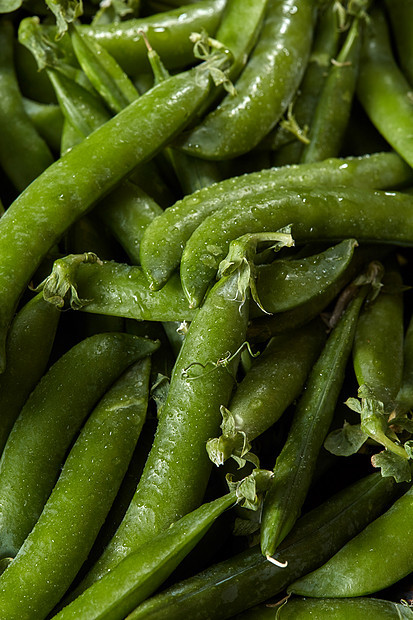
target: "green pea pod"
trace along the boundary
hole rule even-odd
[[[331,67],[318,100],[310,126],[309,143],[304,146],[300,161],[307,163],[314,161],[321,161],[330,157],[334,157],[339,154],[343,138],[348,124],[357,81],[361,44],[362,29],[364,17],[354,17],[343,45],[334,63]]]
[[[357,242],[353,239],[349,239],[318,254],[300,259],[282,260],[275,260],[271,264],[259,266],[257,270],[257,288],[262,307],[269,313],[276,313],[285,312],[309,302],[312,298],[323,295],[327,288],[331,287],[335,281],[341,280],[343,275],[348,269],[352,260]],[[251,317],[262,316],[259,308],[252,306]]]
[[[183,290],[193,308],[201,302],[209,283],[214,279],[220,261],[225,256],[230,240],[248,232],[276,230],[291,223],[294,239],[298,242],[319,240],[330,241],[334,239],[355,238],[359,241],[411,245],[413,241],[413,202],[411,196],[395,192],[381,192],[348,187],[318,190],[302,188],[274,191],[271,198],[256,200],[247,199],[224,207],[206,219],[191,236],[184,249],[181,264],[181,278]]]
[[[113,382],[131,363],[149,354],[157,348],[157,343],[124,334],[99,334],[77,344],[54,364],[38,385],[23,408],[6,443],[0,463],[0,486],[1,508],[0,518],[1,556],[15,556],[24,540],[36,522],[52,489],[69,446],[92,407]]]
[[[313,368],[306,384],[306,389],[297,407],[286,443],[276,461],[274,469],[274,477],[264,501],[261,534],[261,547],[263,555],[270,559],[281,542],[292,528],[299,515],[310,485],[315,468],[317,457],[332,421],[334,412],[343,381],[348,358],[351,352],[357,319],[367,291],[368,287],[362,287],[345,312],[331,334],[319,358]]]
[[[370,524],[342,548],[322,567],[293,583],[289,588],[289,592],[303,596],[320,597],[345,597],[362,596],[379,591],[397,582],[412,571],[412,533],[411,524],[413,516],[413,489],[410,489],[385,513]]]
[[[206,159],[228,159],[249,151],[275,126],[291,100],[302,78],[310,52],[314,23],[314,2],[307,0],[269,0],[266,18],[257,43],[242,74],[236,83],[236,94],[227,96],[206,118],[201,124],[193,129],[179,144],[185,151]]]
[[[1,413],[0,426],[0,455],[3,450],[5,443],[14,423],[29,395],[44,373],[53,343],[60,316],[57,309],[44,302],[41,295],[37,295],[22,308],[16,316],[12,324],[7,341],[7,356],[9,361],[6,370],[0,377],[0,409]]]
[[[136,76],[150,69],[146,47],[143,39],[139,33],[143,31],[153,48],[164,58],[168,69],[180,69],[194,62],[193,49],[193,44],[190,38],[191,33],[206,30],[210,36],[214,35],[219,25],[225,5],[225,0],[200,0],[202,1],[145,18],[128,20],[123,22],[98,26],[84,25],[80,27],[80,32],[95,40],[112,55],[129,76]]]
[[[57,154],[60,150],[61,135],[63,127],[63,118],[59,106],[52,104],[43,104],[27,98],[23,98],[23,105],[26,113],[41,137],[45,140],[48,145]]]
[[[255,498],[255,481],[262,474],[265,480],[267,472],[258,471],[236,485],[236,489],[221,497],[198,508],[180,519],[136,552],[129,555],[112,570],[95,583],[56,616],[57,620],[69,619],[77,616],[87,620],[102,618],[110,618],[114,620],[121,620],[141,602],[155,591],[189,552],[199,541],[217,518],[226,510],[243,499],[242,490],[244,484],[247,488],[248,503]]]
[[[395,486],[389,479],[381,478],[379,474],[373,474],[342,491],[300,519],[295,528],[282,545],[282,557],[289,562],[285,569],[274,565],[263,558],[259,548],[255,547],[211,567],[197,575],[174,585],[144,602],[128,616],[128,620],[181,620],[186,617],[196,620],[224,620],[283,591],[287,585],[310,569],[311,565],[317,565],[332,554],[383,510],[394,495]]]
[[[189,121],[212,87],[209,61],[190,71],[174,76],[152,89],[90,135],[51,166],[42,174],[14,201],[0,221],[0,285],[2,292],[0,315],[0,371],[5,368],[4,343],[8,327],[18,300],[33,273],[47,252],[69,227],[75,221],[143,161],[149,159]],[[224,67],[228,60],[217,60],[216,55],[211,62],[224,62]]]
[[[383,290],[374,301],[369,302],[363,309],[360,315],[355,335],[353,351],[353,364],[359,386],[366,385],[371,392],[371,397],[382,402],[387,411],[391,411],[402,382],[403,362],[403,297],[402,293],[403,283],[399,272],[391,268],[385,272],[383,280]]]
[[[398,394],[396,400],[398,404],[404,411],[408,411],[413,408],[413,322],[411,317],[406,334],[404,339],[403,366],[402,383]]]
[[[363,45],[357,89],[357,95],[369,118],[391,146],[412,166],[413,162],[413,150],[409,136],[413,130],[413,112],[410,93],[411,87],[397,65],[394,59],[385,18],[377,5],[370,13]]]
[[[411,3],[401,0],[385,0],[385,4],[390,20],[395,41],[397,47],[399,63],[411,86],[413,86],[413,41],[412,28],[413,16]]]
[[[228,204],[256,198],[263,194],[270,198],[274,192],[282,186],[306,186],[310,187],[348,185],[364,188],[391,188],[408,183],[412,176],[411,168],[395,153],[378,153],[371,155],[353,158],[334,159],[308,164],[270,169],[224,180],[184,198],[169,208],[149,226],[142,239],[141,254],[141,264],[154,288],[161,288],[179,265],[184,247],[191,235],[203,221],[207,217]]]
[[[0,143],[0,165],[15,186],[18,191],[22,191],[28,185],[49,166],[53,163],[53,157],[45,141],[40,137],[25,111],[14,68],[13,51],[14,36],[12,23],[4,19],[0,20],[0,88],[1,92],[0,119],[0,132],[2,137]]]
[[[19,552],[0,580],[0,597],[2,613],[11,619],[29,617],[44,618],[59,601],[85,560],[114,499],[126,471],[145,419],[149,389],[150,361],[146,359],[132,366],[109,390],[91,414],[69,453],[57,482],[37,522],[25,541]]]
[[[238,386],[231,400],[222,425],[222,435],[215,439],[210,439],[206,445],[210,457],[216,465],[220,465],[231,456],[244,457],[249,447],[249,442],[259,436],[279,419],[289,405],[300,395],[309,372],[320,352],[325,336],[321,324],[317,322],[288,334],[282,335],[270,341],[264,351],[252,364],[244,379]]]
[[[240,616],[238,620],[265,620],[269,619],[280,620],[305,620],[313,618],[321,620],[364,620],[369,617],[378,620],[401,620],[413,618],[413,611],[407,605],[399,604],[390,601],[370,598],[362,598],[339,600],[341,599],[325,599],[317,600],[292,598],[276,612],[272,609],[257,615],[247,613]]]
[[[239,350],[244,343],[248,317],[248,303],[251,271],[249,260],[259,237],[247,236],[233,245],[234,259],[226,265],[227,271],[211,290],[204,304],[190,325],[173,371],[166,401],[163,407],[154,442],[134,497],[122,523],[100,559],[81,585],[82,590],[115,566],[121,559],[164,530],[178,518],[191,511],[201,503],[209,476],[211,465],[205,448],[207,440],[216,434],[219,427],[220,407],[228,405],[239,357]],[[272,233],[270,237],[282,244],[291,244],[291,235]]]

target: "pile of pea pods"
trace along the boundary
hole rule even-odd
[[[413,319],[412,278],[413,242],[413,2],[403,0],[102,0],[0,0],[0,620],[217,620],[413,618]]]

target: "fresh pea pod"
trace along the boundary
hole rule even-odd
[[[128,616],[128,620],[181,620],[186,617],[196,620],[224,620],[281,592],[297,575],[305,573],[311,565],[317,565],[353,536],[384,509],[394,495],[395,486],[390,479],[381,478],[377,473],[359,481],[331,498],[317,508],[300,519],[295,528],[282,545],[282,556],[289,564],[284,568],[273,565],[262,556],[259,548],[255,547],[209,568],[197,575],[175,585],[147,600]]]
[[[135,168],[141,162],[148,159],[187,124],[212,87],[209,66],[207,61],[191,71],[173,76],[138,99],[68,152],[42,174],[14,201],[0,221],[0,284],[2,291],[0,314],[0,371],[5,368],[4,344],[8,327],[19,298],[33,273],[47,252],[69,227],[75,221]],[[220,59],[222,68],[228,61]],[[214,67],[218,59],[214,56]]]
[[[413,16],[411,3],[405,0],[385,0],[385,5],[389,16],[398,53],[398,60],[403,72],[411,85],[413,85],[413,39],[412,30]]]
[[[279,419],[286,409],[300,394],[310,370],[318,356],[325,339],[325,332],[321,324],[317,322],[288,334],[271,339],[264,351],[252,364],[244,379],[238,386],[231,400],[222,425],[223,434],[219,437],[208,441],[207,448],[210,457],[216,465],[220,465],[232,455],[244,456],[249,442],[260,435]]]
[[[412,533],[411,524],[413,516],[413,490],[411,488],[385,513],[379,517],[351,540],[326,563],[322,567],[293,583],[289,588],[289,592],[303,596],[336,598],[362,596],[379,591],[395,583],[412,571]]]
[[[351,352],[357,320],[363,302],[368,291],[368,286],[363,286],[358,292],[332,332],[306,383],[306,389],[296,409],[287,440],[276,462],[274,469],[274,477],[264,501],[261,534],[261,548],[264,556],[271,559],[279,544],[292,528],[300,513],[312,479],[318,454],[331,424],[338,397],[343,383],[348,358]]]
[[[27,98],[23,98],[23,105],[26,112],[40,136],[45,140],[48,145],[54,152],[58,153],[60,149],[61,136],[63,125],[63,117],[59,106],[54,104],[43,104]]]
[[[266,17],[257,43],[242,74],[236,83],[236,94],[227,96],[204,120],[179,142],[180,148],[199,157],[210,159],[228,159],[249,151],[274,127],[292,99],[302,78],[310,53],[315,17],[315,3],[311,0],[269,0]]]
[[[306,186],[310,187],[348,185],[364,188],[386,189],[409,183],[412,178],[412,169],[396,154],[383,152],[361,157],[338,158],[315,163],[269,169],[224,180],[184,198],[169,208],[147,228],[143,236],[141,250],[141,264],[150,281],[153,288],[161,288],[179,265],[184,247],[191,235],[205,219],[229,203],[257,198],[264,194],[270,199],[274,191],[284,186]]]
[[[37,295],[22,308],[16,316],[12,324],[7,341],[7,354],[9,362],[5,372],[0,377],[0,455],[3,449],[13,425],[28,397],[44,373],[53,343],[60,316],[57,309],[44,302],[41,295]]]
[[[53,157],[46,143],[38,134],[25,111],[22,98],[17,81],[14,68],[13,51],[13,28],[12,23],[1,18],[0,25],[0,89],[2,94],[0,109],[0,131],[2,138],[0,142],[0,164],[18,191],[22,191],[26,187],[49,166],[53,163]]]
[[[133,362],[157,349],[157,343],[125,334],[98,334],[81,342],[70,350],[53,365],[32,393],[15,424],[4,449],[0,464],[0,486],[1,508],[0,517],[1,557],[15,556],[24,540],[36,522],[53,487],[68,448],[90,410],[115,379]]]
[[[375,6],[370,13],[363,45],[357,89],[358,97],[369,118],[391,146],[412,166],[413,162],[413,151],[410,136],[413,131],[413,110],[411,102],[411,87],[395,62],[390,42],[386,20],[379,7]]]
[[[56,616],[57,620],[79,617],[85,620],[94,620],[106,618],[121,620],[141,602],[153,593],[204,535],[216,519],[226,510],[239,501],[245,500],[248,506],[253,507],[255,499],[255,484],[262,477],[264,486],[261,490],[265,489],[267,477],[271,472],[257,471],[239,483],[227,494],[203,505],[175,522],[165,531],[120,562],[116,567],[91,586]],[[247,489],[247,497],[243,498],[243,487]]]
[[[406,604],[398,604],[390,601],[370,598],[338,599],[325,599],[317,600],[305,598],[301,599],[292,598],[277,611],[268,609],[257,615],[247,613],[240,616],[238,620],[271,620],[306,620],[314,618],[318,620],[363,620],[370,618],[377,620],[405,620],[413,618],[413,611]]]
[[[16,557],[0,578],[0,605],[3,615],[9,618],[45,618],[61,598],[84,562],[115,497],[127,468],[144,422],[148,400],[150,367],[149,359],[145,359],[132,366],[110,389],[91,414],[81,431],[68,456],[55,486],[37,522],[25,541]]]
[[[239,359],[239,350],[244,343],[248,317],[248,310],[250,265],[243,258],[251,249],[258,241],[258,237],[248,236],[233,244],[234,260],[226,263],[229,273],[223,276],[211,290],[205,302],[190,326],[174,368],[166,402],[163,406],[154,442],[134,497],[122,523],[100,559],[81,585],[82,590],[115,566],[127,555],[168,527],[172,522],[192,510],[201,503],[208,479],[211,466],[205,447],[208,439],[216,434],[219,427],[220,407],[228,404]],[[293,243],[289,234],[272,234],[271,238],[279,241],[280,245]]]
[[[404,339],[403,354],[403,368],[402,381],[400,389],[396,399],[399,407],[406,411],[413,409],[413,322],[411,317]]]
[[[341,187],[333,189],[327,188],[318,190],[303,188],[274,191],[271,199],[254,200],[248,199],[224,207],[207,218],[195,231],[187,243],[183,252],[180,271],[183,290],[193,308],[201,302],[209,283],[214,279],[220,261],[225,256],[230,240],[248,232],[277,230],[291,223],[294,237],[297,242],[320,240],[330,241],[334,239],[355,238],[359,241],[413,245],[413,197],[401,193],[366,190],[349,187]]]

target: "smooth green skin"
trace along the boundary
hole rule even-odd
[[[164,532],[121,561],[112,571],[106,574],[55,616],[56,620],[67,620],[76,617],[86,620],[121,620],[137,606],[157,589],[201,539],[216,519],[236,502],[236,495],[234,491],[207,504],[203,505],[180,519]]]
[[[13,425],[28,397],[42,376],[46,368],[60,316],[58,309],[45,302],[40,294],[27,303],[14,318],[9,334],[6,347],[8,362],[6,370],[0,377],[0,455],[3,449]]]
[[[388,478],[383,478],[378,474],[373,474],[346,489],[300,519],[294,530],[283,543],[279,559],[289,561],[286,568],[276,567],[263,557],[259,548],[255,547],[211,567],[189,579],[175,585],[147,600],[128,616],[128,620],[181,620],[186,617],[196,620],[223,620],[278,594],[299,575],[305,574],[312,566],[319,565],[325,557],[329,557],[382,511],[394,495],[395,483]]]
[[[385,0],[385,5],[389,16],[396,45],[398,52],[398,60],[403,72],[411,85],[413,85],[413,34],[412,30],[413,18],[413,8],[410,0]]]
[[[377,6],[370,13],[370,18],[366,28],[361,57],[357,90],[357,95],[369,118],[388,143],[412,166],[413,162],[413,147],[410,137],[413,132],[413,110],[410,95],[411,87],[397,65],[392,54],[386,20]]]
[[[273,478],[264,500],[261,528],[261,549],[264,556],[272,556],[281,542],[289,532],[299,516],[314,474],[317,458],[331,424],[339,395],[344,379],[347,361],[351,351],[358,316],[367,291],[363,287],[348,307],[337,325],[331,333],[321,354],[314,366],[306,383],[306,388],[297,406],[286,442],[276,461]]]
[[[224,180],[184,198],[170,207],[148,227],[143,236],[141,247],[141,264],[154,288],[161,288],[179,265],[184,247],[191,235],[205,219],[231,202],[242,204],[243,200],[251,200],[265,194],[269,199],[273,193],[282,186],[293,185],[314,187],[323,186],[349,185],[364,188],[390,188],[409,183],[412,178],[412,170],[396,153],[378,153],[361,157],[338,159],[330,159],[324,162],[270,169]]]
[[[239,620],[308,620],[314,619],[321,620],[364,620],[368,619],[381,620],[392,620],[413,619],[413,611],[405,605],[399,604],[385,600],[369,598],[343,599],[329,599],[317,600],[293,598],[280,608],[276,615],[274,609],[266,611],[262,610],[261,614],[246,613],[239,617]]]
[[[310,53],[314,24],[314,2],[310,0],[269,0],[266,18],[258,41],[243,72],[236,83],[236,94],[227,96],[205,119],[186,136],[179,140],[179,145],[184,151],[205,159],[229,159],[250,151],[276,124],[292,99],[302,78]]]
[[[221,418],[220,405],[227,406],[234,383],[233,373],[237,370],[238,356],[227,365],[210,366],[226,357],[229,353],[234,354],[244,342],[248,318],[248,297],[243,304],[238,298],[238,273],[217,281],[191,324],[173,370],[167,399],[163,407],[154,442],[134,497],[124,518],[114,537],[95,566],[81,585],[82,590],[115,566],[124,557],[158,534],[179,518],[196,508],[201,503],[209,477],[211,466],[206,449],[206,441],[218,433]],[[198,365],[191,364],[207,365],[206,370]],[[190,375],[186,378],[185,373],[186,369]]]
[[[413,569],[412,539],[413,499],[413,489],[410,489],[385,513],[370,524],[342,548],[322,567],[292,584],[287,591],[303,596],[339,598],[343,597],[364,596],[381,590],[395,583],[410,573]]]
[[[349,187],[317,189],[302,188],[274,191],[271,198],[259,200],[245,199],[238,204],[229,204],[204,220],[188,241],[183,252],[180,271],[182,286],[192,308],[201,303],[208,285],[214,278],[220,262],[227,254],[230,241],[246,233],[274,231],[291,224],[293,238],[299,243],[310,241],[328,241],[347,238],[355,238],[360,241],[401,245],[413,245],[413,197],[401,193],[366,190]]]
[[[130,364],[156,350],[158,343],[126,334],[98,334],[80,342],[71,349],[54,364],[39,383],[24,406],[9,436],[0,461],[0,557],[15,556],[37,520],[60,472],[60,468],[70,444],[90,411],[108,388]]]
[[[328,6],[318,14],[312,49],[303,79],[300,84],[293,103],[293,115],[299,127],[304,130],[305,126],[309,127],[331,64],[331,59],[335,57],[338,48],[339,32],[337,20],[337,12],[332,1]],[[290,151],[291,163],[295,163],[299,160],[304,144],[295,138],[293,134],[279,125],[263,141],[263,145],[267,145],[274,150],[287,145]],[[281,155],[285,161],[285,149],[281,149]],[[275,153],[275,161],[279,155]]]
[[[355,336],[353,350],[353,365],[359,386],[365,384],[372,390],[375,398],[383,403],[386,408],[392,407],[402,383],[403,365],[403,341],[404,337],[402,279],[397,271],[389,270],[384,276],[383,285],[389,288],[389,293],[383,292],[373,301],[365,305],[360,315]]]
[[[234,418],[235,431],[245,433],[246,438],[251,441],[260,435],[272,425],[276,423],[286,409],[300,394],[309,373],[320,352],[325,340],[325,329],[317,322],[288,334],[282,335],[272,339],[257,359],[253,361],[251,367],[237,388],[228,406]],[[221,435],[219,439],[219,448],[224,461],[236,450],[243,447],[243,437],[239,434]]]
[[[113,24],[98,26],[81,26],[79,30],[94,39],[111,54],[129,76],[136,76],[145,71],[150,71],[150,67],[147,57],[147,49],[143,39],[137,31],[143,30],[151,45],[159,54],[168,69],[175,69],[184,67],[194,62],[193,45],[189,38],[192,32],[200,32],[204,28],[210,36],[214,36],[220,22],[225,4],[225,0],[203,0],[199,2],[163,13],[140,19],[135,19]]]
[[[140,264],[140,244],[144,231],[153,219],[163,212],[161,208],[147,193],[131,182],[126,180],[113,192],[101,201],[95,211],[97,216],[109,229],[122,246],[134,266]]]
[[[343,139],[349,120],[356,87],[361,46],[362,28],[362,20],[355,18],[350,27],[343,45],[337,57],[337,64],[331,65],[323,87],[319,94],[318,100],[310,126],[309,138],[310,142],[304,146],[300,161],[306,163],[323,160],[339,155]]]
[[[80,65],[91,83],[115,115],[139,97],[139,93],[131,81],[111,55],[95,41],[82,34],[78,28],[74,27],[71,30],[71,40],[76,57]]]
[[[25,111],[14,68],[13,50],[14,36],[12,23],[3,19],[0,23],[0,47],[1,51],[0,62],[0,132],[1,136],[0,147],[0,164],[18,191],[22,191],[53,162],[53,157],[46,143],[37,132],[29,117]]]
[[[74,147],[47,169],[14,201],[0,221],[0,286],[2,293],[0,308],[0,372],[5,368],[4,342],[11,318],[21,294],[39,264],[48,251],[71,225],[140,163],[150,158],[187,123],[210,89],[210,79],[207,70],[204,66],[172,77],[149,91]]]
[[[274,261],[270,264],[257,267],[257,286],[261,303],[264,309],[270,313],[286,312],[305,303],[318,296],[323,295],[328,288],[332,287],[335,281],[342,278],[343,274],[347,271],[352,260],[357,242],[353,239],[347,239],[321,253],[301,259],[284,260],[280,259]],[[252,305],[251,317],[264,316],[261,310],[256,306]]]
[[[396,399],[398,404],[403,410],[408,411],[413,408],[413,321],[411,317],[404,339],[403,350],[403,370],[401,387]]]
[[[53,151],[57,153],[60,151],[61,134],[63,126],[63,117],[59,106],[54,104],[43,104],[27,98],[23,98],[23,104],[25,111],[39,134]]]
[[[37,522],[25,541],[16,557],[0,578],[0,604],[3,616],[11,619],[44,619],[60,600],[85,560],[115,497],[126,471],[144,422],[148,400],[150,368],[149,359],[136,363],[115,383],[98,404],[86,422],[67,458],[57,482]]]

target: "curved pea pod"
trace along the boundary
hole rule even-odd
[[[60,600],[86,558],[113,501],[126,471],[145,419],[149,389],[150,361],[146,359],[133,365],[110,389],[92,412],[68,455],[56,484],[37,522],[23,544],[18,554],[0,578],[0,603],[2,611],[9,618],[44,618]]]
[[[277,230],[290,224],[294,238],[299,243],[306,241],[329,241],[346,238],[356,238],[361,242],[373,242],[413,245],[413,204],[412,197],[402,193],[365,190],[349,187],[331,188],[317,190],[305,188],[287,189],[273,192],[271,199],[247,199],[228,205],[206,218],[189,239],[183,252],[180,271],[183,290],[192,307],[196,307],[201,301],[210,282],[214,279],[220,261],[226,254],[230,241],[247,232]]]
[[[201,503],[212,466],[206,450],[206,441],[218,433],[221,406],[226,406],[230,397],[238,364],[240,347],[244,344],[248,318],[249,280],[251,273],[248,261],[244,260],[244,241],[248,249],[256,242],[254,237],[248,236],[233,245],[235,258],[226,265],[228,270],[210,291],[204,304],[191,323],[173,370],[167,398],[162,410],[154,442],[134,497],[120,526],[99,560],[81,585],[83,590],[119,563],[121,559],[164,530],[174,521],[194,509]],[[273,234],[272,238],[282,243],[292,244],[290,234]],[[242,258],[236,256],[240,246]]]
[[[390,509],[371,523],[341,549],[322,567],[293,583],[289,589],[291,593],[319,598],[363,596],[383,589],[395,583],[412,571],[412,531],[411,524],[413,516],[413,490],[411,489],[394,503]]]
[[[328,288],[333,287],[337,280],[341,281],[344,274],[349,268],[357,243],[354,239],[349,239],[318,254],[300,259],[282,260],[276,260],[268,265],[262,265],[257,268],[257,286],[258,294],[261,304],[265,311],[272,314],[286,312],[298,307],[323,294]],[[250,316],[254,318],[263,314],[258,307],[252,305]]]
[[[216,519],[226,510],[243,499],[248,506],[257,508],[257,503],[255,484],[264,491],[270,472],[257,471],[239,483],[227,494],[201,506],[192,512],[184,516],[155,538],[127,557],[112,570],[95,583],[56,616],[58,620],[79,617],[88,620],[110,617],[114,620],[121,620],[141,602],[153,593],[204,535]],[[247,498],[243,498],[243,486],[247,488]]]
[[[87,416],[98,400],[113,382],[130,364],[154,351],[158,345],[152,341],[123,334],[97,334],[77,344],[54,364],[40,382],[24,406],[8,438],[0,463],[0,495],[1,499],[0,526],[0,556],[15,556],[24,540],[36,522],[59,474],[60,468],[70,444]]]
[[[63,127],[63,117],[59,106],[54,104],[43,104],[27,98],[23,98],[23,105],[25,110],[31,121],[41,137],[45,140],[48,145],[54,152],[58,153],[60,149],[61,134]]]
[[[278,420],[287,408],[300,394],[310,370],[319,354],[325,339],[325,331],[320,323],[317,322],[293,332],[271,339],[263,353],[255,360],[244,378],[237,388],[229,404],[229,411],[223,411],[222,436],[208,441],[207,448],[211,460],[217,465],[223,464],[226,459],[233,455],[243,458],[249,447],[249,442],[256,438]]]
[[[315,468],[317,458],[325,437],[331,424],[338,397],[343,383],[348,358],[351,352],[357,319],[369,287],[364,286],[360,289],[342,316],[331,334],[306,383],[306,389],[297,406],[287,440],[275,463],[274,476],[264,501],[261,534],[261,547],[263,555],[270,559],[280,543],[290,531],[299,515],[308,491]]]
[[[362,52],[357,89],[357,95],[369,118],[390,145],[412,166],[413,162],[413,150],[409,136],[413,130],[413,112],[410,97],[411,87],[397,65],[394,59],[385,17],[377,6],[370,11]]]
[[[300,519],[295,528],[282,545],[282,556],[289,564],[283,569],[264,559],[259,548],[255,547],[211,567],[195,576],[174,585],[144,602],[128,616],[128,620],[182,620],[185,616],[195,620],[208,620],[212,617],[217,620],[223,620],[264,601],[280,592],[299,575],[308,571],[311,565],[317,565],[332,554],[384,509],[394,495],[395,486],[389,478],[385,479],[374,473],[342,491]]]
[[[413,16],[411,3],[401,0],[385,0],[385,4],[390,20],[392,27],[392,33],[394,37],[398,53],[398,60],[403,72],[406,76],[410,84],[413,85],[413,39],[412,26]]]
[[[196,127],[183,139],[179,142],[179,146],[187,152],[206,159],[228,159],[249,151],[274,127],[294,95],[302,78],[310,53],[314,24],[314,2],[307,0],[269,0],[266,17],[257,43],[244,70],[236,83],[236,93],[227,95],[221,103]]]
[[[8,436],[15,421],[28,397],[44,373],[53,343],[60,316],[59,311],[43,300],[41,295],[37,295],[22,308],[16,316],[11,326],[7,342],[7,352],[8,364],[5,371],[0,377],[0,453],[2,452]]]
[[[370,618],[377,620],[405,620],[413,618],[413,611],[407,605],[399,604],[390,601],[370,598],[340,599],[327,599],[317,600],[292,598],[276,612],[276,616],[266,612],[255,615],[247,613],[240,616],[238,620],[266,620],[272,618],[278,620],[305,620],[315,618],[319,620],[363,620]]]
[[[241,206],[242,200],[259,199],[263,193],[270,199],[272,194],[282,186],[326,186],[349,185],[364,188],[380,188],[395,187],[409,183],[413,176],[411,168],[395,153],[377,153],[368,156],[331,159],[321,162],[269,169],[224,180],[183,198],[170,207],[148,227],[143,236],[141,248],[141,264],[150,281],[153,288],[161,288],[179,265],[185,244],[196,229],[207,217],[228,204],[238,202]]]
[[[4,370],[4,343],[11,318],[20,296],[35,270],[47,252],[71,225],[124,178],[140,163],[150,158],[187,124],[212,87],[210,72],[211,64],[206,62],[190,71],[172,77],[152,89],[91,134],[43,172],[12,204],[0,221],[0,285],[2,292],[0,312],[0,371]],[[216,69],[216,61],[223,69],[228,60],[215,56],[211,61]]]
[[[385,271],[383,279],[383,289],[375,299],[366,304],[360,315],[355,335],[353,351],[353,363],[356,376],[359,386],[366,385],[371,392],[371,397],[382,402],[387,411],[391,411],[394,405],[395,400],[401,386],[403,369],[403,283],[400,273],[396,270],[391,268]]]
[[[190,38],[191,32],[199,32],[203,29],[207,31],[210,36],[214,35],[219,25],[225,5],[225,0],[202,0],[196,3],[144,18],[129,20],[114,24],[90,26],[84,25],[80,27],[80,32],[94,39],[112,55],[128,75],[135,76],[150,69],[147,57],[147,50],[143,39],[139,32],[143,31],[152,46],[165,61],[168,69],[178,69],[194,62],[193,49],[193,44]]]
[[[2,138],[0,144],[0,160],[1,166],[18,191],[22,191],[26,187],[54,161],[53,157],[46,143],[37,132],[25,110],[14,70],[13,49],[14,38],[12,23],[3,19],[0,23],[0,87],[2,95],[0,109],[0,130]]]

